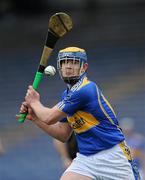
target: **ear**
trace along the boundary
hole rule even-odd
[[[83,68],[85,72],[88,68],[88,63],[84,63]]]
[[[81,73],[84,73],[88,68],[88,63],[84,63],[82,69],[81,68]]]

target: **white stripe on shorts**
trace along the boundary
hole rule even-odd
[[[120,145],[117,145],[112,148],[105,150],[93,155],[87,156],[77,153],[77,157],[75,158],[70,166],[64,173],[69,172],[73,172],[90,177],[94,180],[135,180],[133,173],[132,168],[126,157],[123,152],[119,146]]]

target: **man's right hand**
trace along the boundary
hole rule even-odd
[[[28,113],[26,117],[26,119],[33,121],[37,120],[37,117],[31,107],[28,106],[26,102],[23,102],[20,108],[20,111],[18,112],[23,113],[27,112]],[[18,120],[19,119],[19,115],[20,114],[16,115],[16,119]]]

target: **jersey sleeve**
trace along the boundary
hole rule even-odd
[[[67,123],[67,121],[68,123],[67,118],[64,118],[59,121],[59,122],[63,123]]]
[[[68,123],[67,118],[64,118],[59,121],[59,122],[63,123],[67,123],[67,121]],[[66,89],[62,94],[60,101],[61,100],[62,101],[67,91]]]
[[[66,95],[57,105],[58,108],[64,112],[69,115],[73,115],[76,111],[81,109],[82,108],[84,103],[86,99],[84,95],[84,92],[82,90],[78,90],[78,91],[73,92]]]

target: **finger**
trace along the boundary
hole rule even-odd
[[[20,111],[18,112],[23,113],[27,112],[27,108],[20,108]]]
[[[28,87],[28,90],[33,91],[34,91],[34,89],[30,84]]]
[[[33,114],[33,110],[30,108],[28,108],[28,114]]]
[[[31,120],[33,120],[32,116],[28,114],[26,117],[26,119]]]
[[[27,94],[29,94],[33,91],[30,89],[29,89],[27,90]]]
[[[28,108],[28,107],[22,104],[20,108],[20,113],[24,113],[27,112]]]
[[[32,85],[29,85],[28,87],[29,89],[33,89]]]
[[[15,116],[17,120],[21,117],[20,116],[19,114],[15,114],[17,115]]]
[[[36,91],[33,89],[28,89],[26,95],[26,96],[30,96],[34,94]]]
[[[28,105],[26,101],[25,100],[22,104],[23,106],[28,107]]]

